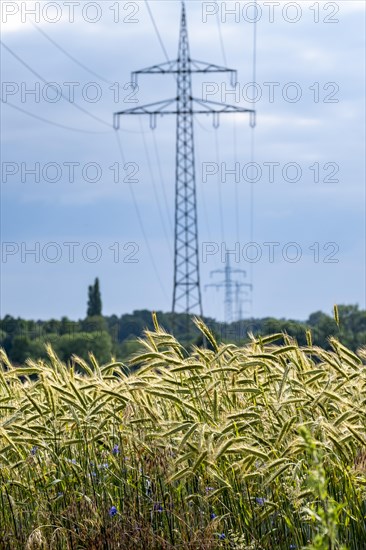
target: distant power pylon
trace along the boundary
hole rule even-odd
[[[149,67],[132,73],[132,81],[136,83],[139,74],[176,74],[177,94],[174,98],[120,111],[114,114],[114,128],[119,129],[120,115],[150,115],[150,128],[155,129],[157,115],[177,115],[176,132],[175,210],[174,282],[172,312],[196,313],[202,314],[202,302],[200,281],[195,170],[194,139],[194,127],[193,120],[194,114],[212,114],[214,127],[219,126],[219,113],[251,113],[251,124],[255,125],[255,110],[235,106],[192,97],[192,73],[231,73],[233,86],[236,82],[236,71],[225,67],[190,59],[185,6],[184,0],[181,4],[181,18],[178,55],[177,59]]]
[[[218,283],[212,283],[204,286],[206,288],[214,286],[216,289],[223,288],[225,289],[225,297],[224,301],[225,309],[225,323],[231,323],[235,320],[240,320],[242,314],[241,303],[241,298],[240,294],[242,289],[245,287],[252,289],[252,285],[249,283],[240,282],[232,278],[232,274],[241,274],[246,276],[246,272],[244,270],[231,268],[229,258],[227,255],[225,268],[217,270],[211,271],[211,276],[218,273],[224,274],[224,280]],[[233,307],[234,293],[235,295],[235,303],[236,319],[233,318]]]

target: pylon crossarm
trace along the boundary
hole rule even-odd
[[[135,71],[131,72],[131,78],[133,83],[137,83],[138,75],[143,74],[161,74],[174,73],[178,72],[177,60],[171,60],[173,61],[168,61]]]
[[[219,114],[236,113],[250,113],[250,126],[253,127],[256,125],[256,118],[255,120],[256,111],[252,109],[247,109],[243,107],[239,107],[232,105],[213,101],[203,100],[196,98],[192,98],[192,102],[198,104],[200,107],[200,109],[193,109],[194,114],[213,114],[213,125],[216,129],[219,125]]]
[[[138,78],[138,76],[144,74],[175,74],[188,72],[191,73],[231,73],[231,85],[235,87],[237,80],[237,71],[233,69],[225,67],[196,60],[190,60],[187,71],[178,66],[178,60],[172,60],[131,72],[131,81],[136,85]]]
[[[219,127],[219,115],[227,113],[250,113],[251,117],[250,123],[251,127],[255,125],[255,110],[238,107],[232,105],[209,101],[204,100],[200,100],[196,98],[191,98],[193,103],[197,103],[201,108],[195,109],[185,109],[169,108],[172,104],[177,102],[176,98],[171,99],[137,107],[114,113],[114,129],[119,129],[119,116],[126,115],[150,115],[151,119],[150,125],[153,130],[156,125],[156,115],[185,114],[213,114],[213,122],[215,127]]]
[[[176,98],[167,100],[161,101],[128,109],[114,113],[114,124],[113,122],[114,129],[119,129],[119,117],[123,115],[143,115],[148,114],[155,118],[159,114],[177,114],[176,108],[172,110],[167,109],[172,105],[176,103]]]
[[[237,75],[237,71],[233,69],[225,67],[196,60],[190,60],[191,72],[204,73],[210,73],[214,72],[218,73],[223,72],[227,72],[231,73],[232,79],[231,84],[235,87]]]
[[[197,98],[192,98],[193,102],[198,104],[204,108],[203,112],[230,113],[251,113],[255,114],[255,110],[228,104],[206,100],[202,100]],[[198,111],[193,111],[196,112]]]

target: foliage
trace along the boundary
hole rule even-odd
[[[36,359],[46,357],[44,343],[49,341],[65,362],[70,359],[73,352],[71,344],[68,349],[69,355],[63,343],[56,340],[67,334],[70,340],[75,338],[80,346],[80,340],[84,338],[82,357],[86,359],[88,351],[92,351],[100,362],[108,360],[95,339],[89,338],[88,333],[100,333],[105,339],[105,332],[109,334],[111,341],[107,348],[113,356],[120,360],[125,361],[136,347],[136,337],[141,337],[145,329],[153,330],[152,313],[147,310],[139,310],[130,314],[106,316],[95,315],[79,321],[72,321],[64,317],[60,320],[38,321],[28,321],[7,315],[0,321],[1,343],[11,360],[15,363],[21,364],[29,357]],[[359,310],[358,306],[338,305],[339,327],[333,318],[321,312],[312,313],[306,322],[266,317],[262,319],[246,319],[228,325],[208,318],[203,320],[220,342],[243,344],[249,342],[249,332],[259,337],[283,332],[294,338],[301,345],[307,345],[310,330],[312,342],[326,349],[330,349],[329,338],[335,336],[353,351],[366,344],[366,311]],[[202,335],[192,324],[186,314],[177,314],[157,312],[158,321],[168,332],[172,332],[186,346],[194,344],[202,346],[204,342]],[[96,343],[95,347],[91,346],[92,341]]]
[[[98,278],[96,278],[94,284],[89,286],[88,291],[88,296],[87,317],[99,316],[103,315],[102,314],[102,304]]]
[[[155,318],[155,330],[146,332],[139,352],[130,363],[139,369],[132,374],[124,364],[116,362],[99,365],[92,355],[87,362],[76,358],[67,367],[49,347],[49,359],[14,368],[3,352],[0,378],[0,546],[6,550],[21,549],[188,549],[283,550],[287,549],[360,550],[366,539],[366,349],[354,353],[333,337],[328,351],[314,345],[299,346],[293,338],[281,333],[266,337],[254,338],[243,347],[218,343],[207,327],[197,320],[197,325],[211,349],[194,348],[191,353],[159,327]]]

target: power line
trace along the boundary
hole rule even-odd
[[[254,169],[255,147],[255,125],[251,125],[251,144],[250,149],[251,165],[252,169],[251,170],[252,174],[250,186],[250,242],[254,242],[254,188],[253,175]],[[257,72],[257,24],[255,19],[253,26],[253,57],[252,61],[253,67],[253,87],[256,82]],[[250,264],[250,281],[253,286],[253,261]],[[253,293],[252,291],[251,313],[253,316]],[[252,101],[254,106],[255,101],[254,93]],[[257,1],[258,0],[254,0],[256,8]]]
[[[234,190],[234,198],[235,206],[234,204],[235,212],[235,219],[236,235],[236,239],[239,244],[240,241],[240,227],[239,204],[239,189],[238,187],[239,183],[235,175]],[[238,161],[237,144],[237,130],[236,119],[234,116],[233,123],[233,143],[234,157],[234,161],[235,169]]]
[[[224,244],[225,240],[224,221],[223,211],[222,188],[222,181],[220,167],[220,157],[219,146],[218,135],[217,131],[214,132],[215,140],[215,148],[216,162],[218,170],[217,175],[218,194],[219,200],[219,214],[221,234],[221,239]]]
[[[239,221],[239,199],[238,184],[237,179],[235,174],[234,191],[234,204],[235,220],[236,234],[237,242],[240,242]],[[227,59],[223,37],[222,32],[219,11],[217,11],[216,15],[216,19],[219,36],[221,50],[223,59],[225,66],[227,65]],[[234,164],[236,169],[237,159],[237,146],[236,123],[236,119],[234,116],[233,129],[234,133],[233,137],[234,141]]]
[[[220,18],[219,13],[219,11],[216,12],[217,17],[216,18],[218,29],[220,44],[221,49],[224,63],[225,66],[227,66],[227,60],[226,55],[223,38],[222,34]]]
[[[255,124],[251,125],[251,138],[250,151],[252,178],[251,177],[249,206],[250,210],[249,216],[250,230],[250,242],[254,242],[254,187],[253,176],[255,152]],[[237,179],[235,178],[234,196],[235,200],[235,212],[236,226],[237,242],[240,242],[240,231],[239,200],[239,192]],[[257,34],[256,21],[254,22],[253,37],[253,83],[256,83],[256,50]],[[217,20],[220,42],[223,58],[226,65],[226,54],[221,29],[219,14],[217,13]],[[233,138],[234,140],[234,162],[236,167],[237,159],[237,145],[236,120],[234,116]],[[251,293],[253,293],[253,262],[250,265],[250,285]],[[253,300],[248,300],[251,305],[251,314],[253,309]],[[253,97],[253,104],[255,103],[254,96]]]
[[[122,91],[122,87],[117,83],[115,83],[106,79],[85,65],[81,62],[74,56],[68,52],[48,35],[48,34],[35,24],[31,22],[34,27],[48,40],[57,48],[67,57],[69,58],[78,65],[96,77],[100,80],[108,84],[113,85],[118,84],[118,86]],[[138,134],[142,132],[130,130],[120,128],[120,130],[125,133]],[[147,131],[142,131],[143,133],[147,133]]]
[[[34,28],[41,34],[67,57],[83,69],[99,79],[100,80],[108,84],[113,84],[112,82],[106,79],[84,64],[67,51],[43,30],[42,31],[41,27],[32,22],[31,22]]]
[[[145,155],[147,160],[148,169],[149,171],[154,193],[155,200],[157,205],[160,219],[163,230],[164,235],[167,242],[170,255],[172,256],[172,251],[170,241],[167,232],[163,213],[161,207],[160,200],[157,189],[156,184],[155,177],[153,172],[149,153],[148,148],[146,142],[145,136],[142,132],[142,137]],[[142,131],[142,122],[140,117],[138,117],[140,125]]]
[[[149,5],[148,0],[145,0],[145,4],[148,11],[149,15],[150,18],[156,33],[160,44],[167,61],[169,61],[169,57],[166,49],[159,31],[152,13]]]
[[[234,191],[235,211],[235,221],[237,242],[240,242],[239,192],[237,178],[235,177]],[[250,212],[249,216],[250,230],[250,242],[253,242],[254,238],[254,187],[253,178],[252,176],[250,187],[250,195],[249,204]],[[217,12],[216,17],[220,43],[222,54],[225,65],[227,65],[225,48],[222,33],[220,21],[219,12]],[[252,175],[253,177],[255,148],[255,137],[254,130],[255,126],[251,124],[251,137],[250,154],[252,170]],[[253,84],[256,80],[256,22],[254,22],[253,41]],[[234,163],[236,168],[237,162],[237,133],[236,120],[234,116],[233,134],[234,148]],[[253,292],[253,265],[251,262],[250,269],[250,288]],[[252,304],[252,300],[248,300]],[[254,102],[254,95],[253,97],[253,104]]]
[[[20,57],[14,52],[1,40],[1,45],[20,63],[25,67],[33,74],[43,82],[47,85],[51,84],[45,79]],[[66,96],[61,92],[61,97],[80,111],[99,122],[111,128],[110,124],[91,113],[75,102],[72,101]]]
[[[204,195],[204,187],[203,183],[202,178],[199,178],[200,183],[201,191],[203,198],[202,202],[203,208],[204,216],[206,227],[208,237],[210,242],[212,242],[211,232],[210,230],[208,214],[207,209],[206,201],[203,195]],[[196,165],[200,166],[200,157],[197,142],[195,144],[195,149]],[[202,174],[202,169],[201,171],[201,176]]]
[[[7,104],[21,112],[46,123],[68,130],[82,133],[101,134],[109,133],[107,132],[89,131],[75,128],[68,126],[62,124],[56,123],[38,115],[31,113],[19,107],[12,104],[8,101],[3,101],[3,103]],[[2,42],[0,43],[22,64],[36,76],[46,84],[49,85],[49,83],[39,74],[34,70],[23,60],[16,54],[7,46]],[[97,117],[74,102],[72,101],[62,94],[61,94],[64,99],[89,116],[95,119],[99,122],[101,122],[105,125],[109,126],[109,124],[103,120]],[[129,130],[125,129],[120,130],[126,133],[137,134],[142,133],[139,131]],[[112,132],[112,127],[110,129]]]
[[[137,201],[131,183],[129,187],[138,219],[145,243],[146,247],[148,251],[153,268],[158,279],[159,284],[166,299],[168,299],[165,289],[156,266],[155,261],[150,246],[139,209]],[[32,117],[52,125],[73,131],[89,133],[109,133],[107,132],[90,132],[69,127],[61,124],[55,123],[37,115],[32,114],[17,106],[7,102],[6,104],[19,111]],[[38,78],[48,85],[48,82],[43,77],[34,70],[29,65],[7,46],[1,41],[2,46],[17,60]],[[77,104],[71,101],[61,93],[61,96],[67,101],[83,112],[102,123],[109,126],[109,124],[90,113]],[[118,146],[122,161],[125,165],[125,160],[119,136],[117,132],[115,132]]]
[[[47,119],[40,116],[27,111],[18,106],[11,103],[7,101],[2,100],[2,103],[9,106],[14,109],[18,110],[20,112],[36,119],[43,122],[57,127],[71,131],[80,133],[93,134],[109,134],[113,130],[107,131],[91,131],[70,127]]]
[[[170,213],[170,209],[166,193],[165,179],[164,179],[162,170],[160,157],[159,152],[157,145],[155,130],[151,132],[153,139],[154,150],[155,154],[158,168],[159,177],[161,184],[166,211],[166,214],[171,233],[173,234],[174,230],[172,221]]]
[[[145,244],[147,250],[149,255],[152,266],[158,281],[160,287],[166,300],[168,299],[165,288],[160,277],[148,239],[140,212],[137,200],[135,195],[134,190],[130,182],[129,183],[129,188],[132,198],[137,217],[143,237]],[[118,148],[123,164],[126,163],[119,135],[117,131],[115,132]]]
[[[206,191],[203,182],[202,177],[197,178],[200,183],[200,187],[202,200],[200,202],[203,211],[205,224],[209,242],[211,243],[213,242],[208,213],[207,204],[207,200],[205,199],[205,195]],[[195,142],[195,149],[196,165],[201,166],[201,170],[200,172],[202,176],[202,166],[200,162],[200,154],[198,144],[199,143]],[[215,253],[213,257],[213,261],[216,268],[220,268],[220,261]]]
[[[250,202],[250,236],[251,242],[253,242],[254,234],[254,189],[253,176],[251,179],[251,188],[250,193],[251,197]],[[256,71],[257,55],[256,51],[257,43],[257,27],[256,22],[254,22],[253,31],[253,61],[252,59],[253,67],[253,86],[256,82]],[[255,126],[251,126],[251,161],[252,171],[254,166],[255,148]],[[255,99],[253,94],[252,102],[255,103]],[[255,5],[257,1],[255,0]]]

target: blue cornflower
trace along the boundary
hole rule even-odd
[[[258,497],[255,499],[257,504],[263,506],[265,502],[265,499],[261,497]]]
[[[217,517],[215,513],[212,512],[210,515],[210,517],[212,520],[216,518]]]
[[[38,448],[38,446],[33,446],[30,452],[32,456],[33,454],[33,457],[36,453]]]
[[[109,515],[112,517],[116,515],[117,513],[117,508],[114,506],[112,506],[109,510]]]
[[[158,512],[162,512],[163,511],[163,507],[162,507],[161,503],[157,503],[155,504],[154,505],[154,510]]]
[[[224,533],[220,533],[222,534],[219,534],[219,539],[223,540],[224,538],[225,540],[226,536]]]
[[[115,444],[112,450],[112,452],[114,455],[118,455],[120,451],[119,452],[119,448],[118,444]]]

